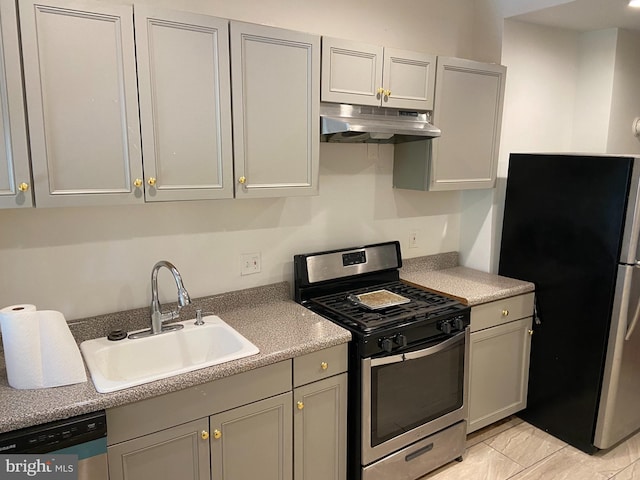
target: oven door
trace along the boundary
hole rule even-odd
[[[467,418],[468,373],[469,369],[469,327],[463,332],[442,341],[427,343],[401,354],[362,359],[362,464],[367,465],[399,449]]]

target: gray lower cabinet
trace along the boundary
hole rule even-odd
[[[469,413],[468,434],[525,408],[526,406],[533,306],[533,293],[531,293],[472,307],[471,314],[470,377],[469,398]]]
[[[347,345],[343,344],[190,388],[107,410],[108,442],[108,460],[111,480],[184,479],[242,480],[247,479],[276,480],[346,480]]]
[[[294,480],[346,480],[346,421],[347,389],[347,374],[343,373],[329,378],[296,388],[294,394],[293,436],[294,440]]]
[[[292,476],[291,401],[291,392],[247,405],[225,412],[210,417],[211,472],[213,480],[235,479],[291,480]]]
[[[118,444],[109,448],[108,452],[109,462],[109,480],[157,479],[205,480],[210,478],[210,464],[208,434],[209,423],[207,417]]]

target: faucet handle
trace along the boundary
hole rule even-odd
[[[177,319],[179,318],[179,313],[176,309],[172,311],[164,312],[161,313],[161,322],[165,322]]]

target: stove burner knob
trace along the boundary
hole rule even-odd
[[[393,343],[391,339],[389,338],[385,338],[380,341],[380,345],[383,350],[390,353],[392,351],[393,347]]]
[[[407,338],[405,335],[401,334],[397,334],[394,338],[394,342],[399,346],[402,347],[406,347],[407,345]]]
[[[462,318],[458,317],[453,320],[453,325],[455,329],[461,331],[465,329],[465,324]]]
[[[451,334],[452,330],[452,326],[451,325],[448,321],[445,321],[441,323],[440,328],[441,331],[446,334]]]

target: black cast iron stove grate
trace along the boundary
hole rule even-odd
[[[371,287],[351,290],[319,297],[311,298],[310,302],[319,307],[322,312],[333,320],[366,332],[385,326],[405,323],[425,319],[435,318],[465,309],[465,305],[439,294],[417,288],[403,282],[399,281],[378,285]],[[353,301],[348,297],[383,289],[410,299],[410,302],[373,311]]]

